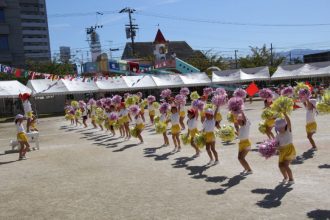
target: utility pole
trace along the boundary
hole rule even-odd
[[[126,36],[127,38],[131,38],[132,50],[132,55],[134,58],[135,54],[135,48],[134,41],[136,34],[136,30],[138,30],[139,29],[137,24],[133,24],[132,17],[132,15],[130,15],[136,11],[137,10],[127,7],[119,11],[119,13],[128,13],[129,17],[129,24],[125,25],[126,27]]]
[[[271,58],[270,63],[271,61],[271,66],[273,66],[273,47],[271,42],[271,46],[270,50],[271,54]]]
[[[235,52],[235,68],[238,69],[238,67],[237,54],[238,50],[233,51]]]
[[[290,50],[289,56],[290,60],[290,65],[292,62],[292,54]]]

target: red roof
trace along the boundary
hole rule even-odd
[[[155,43],[159,43],[157,44],[162,43],[166,43],[167,42],[164,37],[161,31],[159,30],[161,29],[158,29],[154,42]]]

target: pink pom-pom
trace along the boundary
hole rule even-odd
[[[185,105],[186,103],[186,96],[179,94],[175,96],[175,102],[180,105]]]
[[[227,93],[225,89],[221,88],[217,88],[215,91],[215,95],[220,95],[227,96]]]
[[[227,100],[227,96],[223,95],[216,95],[214,96],[213,96],[212,100],[212,104],[214,104],[216,106],[221,106],[225,105]]]
[[[112,103],[112,99],[110,98],[106,98],[104,102],[105,107],[106,106],[110,106]]]
[[[137,92],[136,95],[140,98],[142,98],[143,94],[142,96],[142,92]]]
[[[234,114],[238,114],[242,111],[244,106],[244,102],[242,98],[238,97],[232,97],[228,102],[228,109]]]
[[[273,95],[273,94],[272,90],[271,90],[267,88],[263,88],[265,89],[261,89],[259,92],[259,95],[262,99],[267,100],[272,99]]]
[[[170,104],[169,104],[165,102],[161,104],[159,110],[161,114],[162,112],[162,114],[167,112],[170,108]]]
[[[128,98],[128,97],[132,95],[129,93],[124,93],[124,99]]]
[[[274,139],[270,140],[267,140],[260,144],[259,145],[259,150],[258,150],[261,155],[267,159],[276,154],[276,151],[278,147],[278,142]]]
[[[285,88],[281,91],[281,95],[284,96],[289,97],[293,97],[294,91],[294,89],[290,86]]]
[[[96,101],[92,98],[88,101],[88,105],[96,105]]]
[[[119,120],[117,119],[119,118],[117,113],[113,112],[111,112],[109,116],[109,119],[113,121]]]
[[[300,89],[298,93],[299,99],[303,101],[309,99],[311,95],[311,93],[309,89]]]
[[[150,103],[155,102],[153,101],[157,101],[156,100],[155,96],[150,95],[147,97],[147,101]]]
[[[203,101],[196,99],[198,100],[194,100],[192,103],[193,108],[197,109],[201,111],[205,108],[204,107],[205,103]]]
[[[112,101],[113,104],[117,105],[121,103],[122,101],[122,97],[118,95],[114,95],[116,96],[113,96]]]
[[[209,87],[207,87],[203,89],[203,95],[206,96],[210,96],[213,92],[213,88]]]
[[[132,115],[137,115],[140,111],[140,109],[138,105],[131,105],[129,109],[129,111],[130,111]]]
[[[180,94],[186,96],[188,96],[190,94],[190,90],[189,89],[185,87],[186,88],[182,88],[180,91]]]
[[[162,98],[167,98],[171,96],[172,92],[170,89],[166,89],[162,91],[160,95]]]
[[[65,110],[70,112],[71,111],[75,109],[71,106],[67,106],[64,108]]]
[[[244,89],[238,88],[234,91],[234,97],[238,97],[243,99],[246,98],[247,93],[246,92]]]
[[[97,108],[98,107],[102,107],[103,105],[103,104],[101,100],[97,100],[96,103]]]
[[[86,103],[82,100],[80,100],[79,103],[79,107],[82,108],[86,106]]]

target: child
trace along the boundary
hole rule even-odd
[[[131,137],[129,130],[129,117],[128,115],[129,113],[126,107],[124,102],[122,102],[120,106],[119,116],[120,118],[120,126],[121,124],[120,131],[122,136],[126,138],[124,139],[130,139]]]
[[[177,107],[174,105],[172,105],[171,109],[171,113],[172,113],[170,118],[171,119],[166,122],[171,122],[172,126],[171,129],[172,137],[175,147],[173,151],[172,151],[173,153],[182,151],[181,150],[181,145],[179,136],[181,131],[179,123],[179,119],[180,121],[179,116],[180,118],[179,113]]]
[[[140,107],[141,114],[140,114],[143,121],[144,122],[145,122],[145,118],[144,115],[145,111],[145,107],[144,100],[142,99],[140,99],[139,107]]]
[[[84,123],[84,128],[87,128],[88,127],[86,122],[88,117],[87,114],[88,116],[88,111],[85,103],[80,106],[80,110],[82,113],[83,125]]]
[[[28,142],[28,138],[27,137],[22,123],[24,119],[24,116],[20,114],[17,114],[15,118],[15,123],[17,130],[17,139],[20,144],[19,156],[19,160],[25,160],[27,159],[25,155],[26,155],[26,153],[30,148],[30,146]]]
[[[184,122],[185,116],[185,108],[184,110],[185,106],[182,104],[178,105],[179,107],[180,121],[179,119],[180,125],[182,130],[185,130],[185,126]]]
[[[149,113],[150,121],[152,125],[154,124],[155,110],[153,104],[153,102],[149,102],[148,105],[148,109]]]
[[[312,146],[313,151],[314,150],[318,150],[317,149],[313,136],[316,133],[317,129],[317,124],[315,120],[316,108],[316,99],[307,99],[304,103],[304,105],[306,109],[306,129],[307,137],[309,140]]]
[[[140,141],[139,145],[140,144],[143,144],[144,142],[143,138],[141,134],[145,126],[143,122],[143,120],[141,116],[141,112],[140,112],[134,117],[135,119],[137,132],[137,136]]]
[[[272,131],[272,129],[274,126],[276,117],[274,117],[265,121],[266,129],[266,134],[269,139],[274,139],[275,137]],[[263,109],[271,108],[270,107],[272,103],[273,102],[267,99],[264,102],[264,104],[265,108]]]
[[[35,112],[32,112],[32,116],[30,124],[30,130],[33,131],[38,131],[37,126],[36,128],[37,119],[34,113]]]
[[[203,123],[203,131],[205,134],[205,136],[206,150],[210,158],[210,162],[206,165],[217,165],[219,162],[218,158],[218,154],[216,150],[215,149],[215,137],[214,133],[215,125],[215,118],[214,111],[211,109],[207,109],[205,112],[205,120]],[[218,108],[218,106],[216,109],[217,112]],[[213,160],[213,155],[214,157],[215,160]]]
[[[251,174],[253,173],[251,168],[245,158],[249,152],[251,147],[251,143],[249,139],[249,133],[251,124],[249,120],[246,117],[243,111],[240,115],[239,113],[237,120],[239,127],[238,133],[239,145],[238,159],[242,166],[243,166],[244,170],[241,174]]]
[[[31,104],[29,100],[29,99],[31,95],[27,93],[23,93],[25,94],[20,94],[20,98],[21,98],[23,104],[23,108],[24,110],[25,116],[27,119],[27,133],[29,133],[30,129],[30,125],[32,118],[32,109]]]
[[[275,139],[279,144],[279,167],[282,174],[284,178],[282,182],[280,183],[284,184],[286,183],[290,184],[294,184],[294,181],[292,172],[289,166],[291,162],[296,156],[296,151],[294,146],[292,143],[292,130],[291,123],[290,119],[286,113],[284,113],[284,115],[285,119],[277,119],[275,123],[275,130],[278,132]]]
[[[221,128],[220,124],[222,119],[222,116],[220,112],[220,108],[219,107],[217,111],[215,111],[216,118],[215,116],[216,124],[216,128],[220,129]]]
[[[87,106],[89,118],[91,119],[91,122],[95,130],[97,128],[96,121],[96,111],[95,113],[96,105],[96,101],[94,99],[90,99]]]
[[[168,120],[168,116],[167,111],[163,111],[165,112],[160,112],[161,114],[160,119],[159,121],[166,124],[166,128],[167,126]],[[163,146],[166,147],[164,146],[169,146],[169,140],[167,135],[167,131],[165,129],[165,132],[163,134],[164,143]]]
[[[196,153],[193,157],[196,158],[200,156],[200,151],[197,147],[194,141],[194,137],[195,137],[198,131],[197,126],[198,115],[195,109],[189,109],[188,112],[188,118],[187,123],[188,129],[188,133],[187,135],[191,137],[191,143],[190,141],[191,146],[195,149]]]

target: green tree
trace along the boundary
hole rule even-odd
[[[30,60],[26,62],[26,69],[30,71],[42,73],[47,73],[57,75],[63,75],[74,74],[74,67],[72,63],[62,63],[55,59],[54,60],[45,62],[41,62],[35,61]]]

